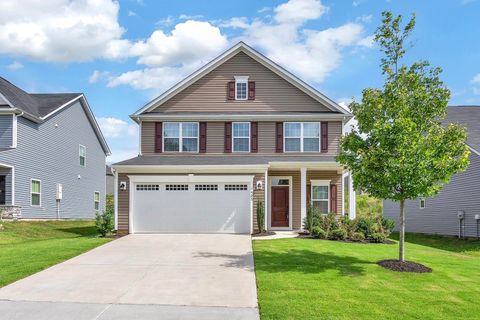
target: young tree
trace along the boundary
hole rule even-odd
[[[402,29],[402,15],[394,17],[391,12],[382,12],[382,25],[376,30],[375,41],[380,47],[384,55],[381,61],[382,72],[385,77],[385,82],[382,89],[370,88],[363,90],[361,102],[351,102],[350,108],[358,123],[357,128],[343,138],[341,144],[342,150],[337,159],[352,172],[355,188],[359,188],[380,199],[390,199],[400,203],[400,227],[399,260],[404,263],[405,213],[405,200],[431,196],[438,193],[444,184],[449,182],[452,175],[467,169],[469,150],[465,143],[466,137],[465,129],[453,124],[442,127],[441,123],[446,115],[450,92],[439,78],[441,68],[432,68],[427,61],[415,62],[410,67],[400,63],[406,51],[405,41],[415,27],[415,14]]]

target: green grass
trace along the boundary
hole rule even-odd
[[[471,319],[480,319],[480,241],[464,241],[448,238],[411,234],[407,234],[406,259],[427,265],[433,269],[432,274],[419,274],[399,273],[384,269],[376,264],[378,260],[397,258],[398,245],[378,244],[361,244],[308,239],[287,239],[260,241],[253,242],[261,319]]]
[[[99,245],[106,243],[110,240],[97,237],[93,221],[22,221],[20,222],[4,222],[4,230],[0,232],[0,287],[37,272],[89,250]]]

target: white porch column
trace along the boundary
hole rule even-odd
[[[303,230],[303,224],[305,217],[306,219],[307,211],[307,206],[306,202],[307,198],[307,189],[306,191],[307,185],[306,176],[307,170],[306,168],[302,168],[300,169],[301,175],[301,222],[300,220],[301,225],[300,229]]]
[[[264,211],[265,215],[264,220],[264,226],[265,230],[268,230],[268,219],[269,215],[268,208],[269,208],[268,203],[268,194],[269,190],[268,175],[268,170],[265,171],[264,180]]]
[[[349,218],[351,219],[355,219],[356,215],[356,195],[353,184],[353,178],[351,173],[350,171],[348,181],[349,181],[348,185],[349,195]]]

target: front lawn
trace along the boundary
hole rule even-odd
[[[110,241],[107,239],[97,237],[93,221],[22,221],[20,222],[4,222],[5,229],[0,232],[0,287],[32,274]]]
[[[349,243],[324,240],[300,239],[288,239],[253,241],[255,263],[261,319],[472,319],[478,319],[480,315],[480,241],[464,241],[439,237],[407,234],[406,253],[407,259],[424,264],[433,269],[433,273],[425,274],[400,273],[384,269],[376,264],[377,260],[398,258],[398,245]]]

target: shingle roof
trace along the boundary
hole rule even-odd
[[[334,156],[318,155],[301,156],[301,157],[290,155],[236,155],[228,154],[226,155],[162,155],[140,156],[113,164],[116,165],[130,165],[134,166],[141,165],[149,166],[170,165],[178,165],[180,166],[193,165],[266,165],[270,162],[334,162],[335,160]]]
[[[37,94],[30,94],[19,88],[4,78],[0,77],[0,92],[14,107],[23,111],[36,117],[44,117],[57,109],[69,101],[81,95],[81,93],[59,93]]]
[[[445,119],[444,123],[457,123],[466,127],[468,134],[467,144],[472,148],[480,152],[480,106],[452,106],[448,108],[448,113]]]

